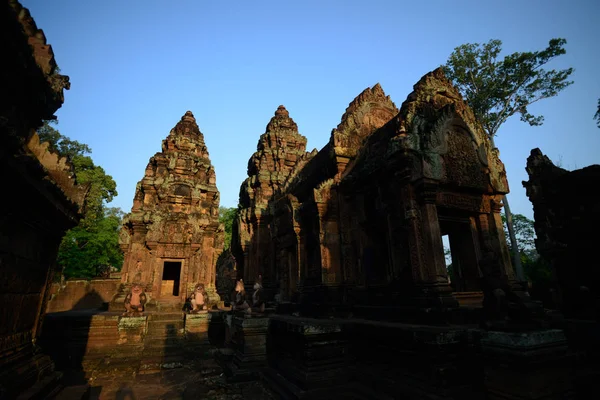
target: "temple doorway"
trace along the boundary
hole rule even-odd
[[[179,296],[180,276],[182,263],[173,261],[165,261],[163,271],[161,287],[161,297],[175,296]]]
[[[445,242],[449,245],[450,249],[451,255],[445,255],[447,262],[452,262],[448,266],[448,271],[451,284],[455,292],[477,292],[481,290],[478,263],[476,236],[472,230],[473,221],[469,217],[459,216],[444,216],[440,215],[439,218],[441,234]]]

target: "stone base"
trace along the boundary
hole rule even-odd
[[[232,360],[224,365],[228,381],[235,382],[245,381],[258,379],[262,371],[267,365],[267,353],[266,346],[269,321],[268,316],[262,315],[255,315],[243,313],[238,313],[233,317],[232,324],[232,335],[231,346],[234,352]]]
[[[277,315],[273,315],[270,320],[268,355],[269,368],[265,373],[265,378],[272,383],[272,388],[283,398],[332,398],[349,384],[351,370],[347,367],[352,363],[348,343],[343,334],[343,328],[344,320],[315,319]]]
[[[577,398],[600,398],[600,388],[598,384],[600,381],[600,321],[591,320],[567,319],[560,324],[565,330],[569,345],[570,350],[574,352],[576,360],[576,374],[574,383],[577,393]]]
[[[185,333],[186,339],[196,345],[209,345],[209,327],[211,319],[211,314],[206,310],[202,310],[194,313],[185,314]]]
[[[298,399],[329,399],[333,398],[374,399],[474,399],[484,399],[483,374],[476,348],[480,331],[463,327],[420,325],[355,319],[313,319],[289,316],[276,315],[271,317],[268,348],[269,367],[264,374],[264,379],[281,398]]]
[[[480,341],[484,357],[485,369],[485,386],[488,399],[532,400],[537,399],[574,399],[573,382],[573,358],[568,351],[566,339],[563,331],[554,329],[520,333],[491,331]]]
[[[119,318],[118,327],[119,336],[119,340],[118,344],[132,343],[140,343],[143,339],[146,332],[147,321],[148,317],[146,316],[133,316],[131,317],[125,316]]]

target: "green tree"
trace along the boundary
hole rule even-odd
[[[552,276],[551,267],[538,255],[535,245],[535,235],[534,222],[521,214],[515,214],[513,217],[513,225],[515,234],[518,240],[518,250],[516,253],[511,245],[509,249],[512,255],[518,254],[522,264],[525,276],[528,280],[532,282],[533,286],[545,286],[549,285]],[[506,219],[503,216],[503,221],[505,224],[504,234],[509,244],[509,234],[506,228]]]
[[[542,67],[565,52],[566,39],[551,39],[546,49],[533,52],[516,52],[499,59],[502,44],[501,40],[492,40],[484,44],[465,44],[455,48],[444,67],[446,74],[462,94],[485,130],[493,146],[495,146],[494,138],[502,124],[515,114],[519,114],[522,121],[534,126],[542,125],[544,118],[540,115],[536,116],[530,113],[528,107],[542,99],[553,97],[574,82],[568,80],[574,68],[559,70],[546,70]],[[511,246],[514,248],[518,247],[508,200],[505,195],[504,201],[505,211]],[[518,253],[515,253],[514,262],[518,280],[524,280],[523,268]]]
[[[56,121],[50,121],[46,120],[43,124],[37,131],[39,137],[41,142],[48,142],[51,151],[56,152],[62,156],[66,156],[72,159],[76,156],[82,156],[86,154],[91,154],[91,148],[87,145],[74,140],[72,140],[62,134],[51,125],[56,125]]]
[[[80,224],[68,231],[63,239],[59,248],[58,262],[63,268],[63,274],[68,278],[90,278],[102,275],[112,267],[120,267],[123,262],[123,256],[118,243],[118,234],[122,219],[107,209],[104,217],[96,220],[94,224],[87,226]]]
[[[89,146],[70,139],[63,135],[46,121],[38,131],[41,141],[47,141],[51,149],[61,155],[69,157],[73,166],[78,184],[87,186],[88,190],[83,207],[83,216],[78,225],[67,232],[60,245],[57,260],[66,278],[91,278],[105,273],[111,266],[120,267],[123,261],[123,256],[118,243],[118,232],[120,228],[123,213],[119,208],[106,208],[106,203],[110,202],[117,194],[115,182],[111,176],[106,174],[103,168],[94,164],[92,158],[86,155],[92,152]]]
[[[238,212],[238,208],[229,208],[221,206],[219,209],[219,222],[224,224],[225,235],[224,246],[226,250],[230,248],[231,244],[232,233],[233,221],[237,218]]]
[[[523,252],[535,258],[537,257],[537,253],[535,245],[535,237],[534,221],[521,214],[513,214],[513,227],[518,243],[519,252]],[[504,231],[506,240],[509,245],[509,250],[513,251],[510,241],[508,230],[507,231],[506,217],[502,215],[502,220],[504,224]]]
[[[75,171],[77,182],[84,185],[89,185],[89,189],[84,206],[84,217],[81,223],[85,226],[91,226],[97,221],[101,220],[105,215],[105,204],[111,201],[118,194],[116,190],[116,184],[112,177],[106,174],[103,168],[95,165],[90,156],[76,155],[71,160]]]

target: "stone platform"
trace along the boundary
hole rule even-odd
[[[224,338],[222,312],[203,311],[197,314],[185,314],[181,312],[148,312],[139,317],[123,317],[121,313],[92,311],[91,309],[47,314],[41,341],[42,346],[53,358],[57,366],[65,375],[63,384],[67,386],[57,398],[91,398],[112,399],[128,395],[144,399],[161,398],[218,398],[271,399],[269,392],[258,382],[237,385],[228,383],[221,367],[216,363],[215,356]]]
[[[561,330],[544,330],[522,333],[483,331],[476,326],[462,325],[430,326],[426,325],[376,321],[353,318],[345,319],[316,319],[279,315],[271,316],[267,345],[269,366],[261,377],[282,399],[327,399],[332,398],[365,399],[496,399],[511,399],[572,398],[572,377],[568,374],[572,368],[564,334]],[[548,376],[552,377],[552,384],[544,384]]]
[[[46,318],[41,344],[53,358],[58,370],[64,371],[67,390],[85,387],[88,398],[112,398],[129,393],[142,398],[197,398],[363,399],[514,399],[573,398],[571,364],[573,358],[562,330],[542,330],[520,333],[484,331],[473,325],[451,325],[439,326],[377,321],[354,318],[309,318],[283,314],[255,315],[218,310],[187,314],[179,312],[149,312],[134,319],[110,312],[84,311],[50,314]],[[231,340],[226,344],[226,326],[231,327]]]
[[[230,357],[222,357],[221,361],[229,382],[240,382],[259,379],[264,370],[267,366],[267,336],[269,324],[269,316],[265,314],[248,314],[244,312],[238,312],[230,316],[231,320],[231,341],[230,346],[232,353]]]

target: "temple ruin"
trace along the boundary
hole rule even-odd
[[[121,271],[123,283],[120,294],[112,303],[117,308],[129,286],[135,282],[145,285],[147,293],[154,302],[182,304],[198,282],[205,286],[211,300],[215,304],[219,299],[215,287],[215,269],[216,261],[223,248],[224,233],[218,222],[219,194],[216,185],[216,177],[203,136],[192,113],[188,111],[171,131],[168,137],[163,140],[162,151],[151,158],[146,168],[144,178],[138,183],[131,212],[124,220],[120,235],[120,242],[124,255],[124,263]]]
[[[509,192],[504,165],[468,106],[439,68],[421,77],[399,109],[378,84],[361,92],[350,104],[323,149],[306,152],[307,142],[284,106],[278,106],[248,163],[248,178],[241,184],[238,219],[234,224],[231,253],[222,254],[224,233],[218,221],[219,191],[204,139],[191,112],[187,111],[162,144],[162,151],[151,157],[119,236],[125,259],[120,278],[66,282],[49,301],[58,245],[66,230],[78,223],[87,188],[78,185],[68,160],[51,153],[33,132],[61,106],[69,78],[57,74],[52,50],[26,10],[13,0],[4,4],[0,27],[10,56],[2,65],[4,90],[0,115],[0,175],[13,194],[1,197],[0,238],[0,398],[126,398],[135,398],[356,399],[551,399],[598,398],[600,347],[598,337],[599,279],[592,249],[598,241],[598,202],[588,188],[599,180],[598,165],[571,172],[556,167],[536,148],[527,161],[527,193],[534,206],[538,252],[554,268],[560,310],[544,310],[515,278],[501,222],[502,197]],[[452,269],[445,264],[444,236],[451,247]],[[221,294],[236,306],[226,306],[216,293],[215,279],[221,280]],[[235,294],[228,293],[236,273]]]
[[[54,115],[64,101],[63,90],[69,89],[69,77],[59,74],[53,52],[42,30],[38,29],[28,10],[15,1],[6,1],[0,7],[0,29],[3,45],[3,61],[0,66],[2,84],[0,112],[0,174],[5,190],[0,200],[0,398],[42,398],[55,392],[60,386],[61,373],[55,370],[54,362],[36,345],[42,330],[50,288],[55,272],[58,247],[65,232],[78,223],[87,188],[78,185],[69,161],[50,151],[47,143],[41,143],[35,131],[46,120],[56,119]]]
[[[341,310],[353,306],[399,306],[426,309],[456,308],[460,302],[464,304],[482,301],[480,259],[492,256],[497,262],[494,273],[515,284],[500,217],[501,199],[508,189],[504,167],[471,112],[439,69],[422,78],[399,112],[379,84],[364,91],[349,106],[326,146],[318,152],[304,153],[305,142],[281,106],[259,142],[258,150],[249,161],[249,175],[240,192],[241,215],[237,225],[234,246],[245,281],[263,273],[264,280],[275,286],[282,299],[304,298],[298,303],[323,312],[326,308]],[[454,263],[454,275],[448,279],[442,241],[443,235],[448,235]],[[289,129],[274,131],[273,127],[281,125]]]

